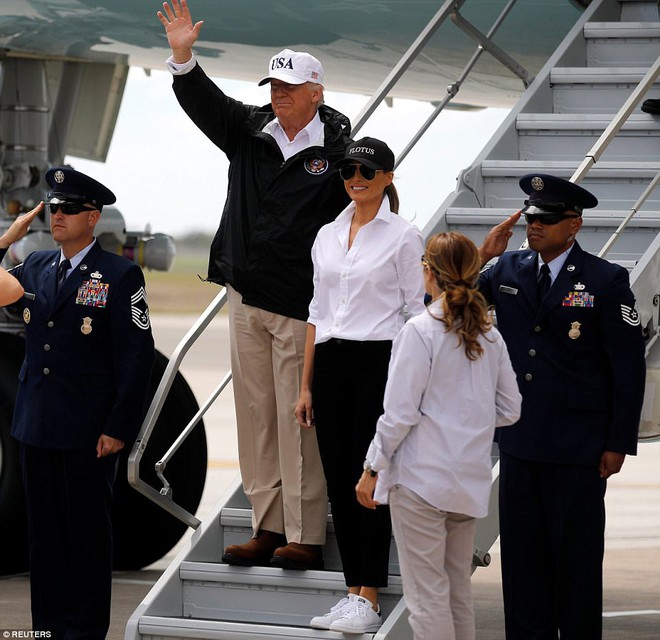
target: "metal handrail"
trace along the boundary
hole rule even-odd
[[[639,83],[632,93],[588,152],[583,160],[570,178],[571,182],[578,184],[582,181],[589,171],[598,161],[609,145],[618,133],[636,107],[654,83],[660,74],[660,55]],[[609,251],[620,235],[656,187],[660,178],[660,172],[653,179],[635,203],[630,212],[610,237],[599,253],[598,257],[604,257]],[[526,239],[519,249],[528,249],[528,243]]]
[[[602,258],[607,254],[622,232],[637,213],[660,182],[660,170],[650,182],[640,196],[631,209],[629,213],[619,226],[612,234],[597,256]]]
[[[174,380],[183,359],[190,348],[226,303],[227,297],[226,289],[224,287],[209,305],[180,342],[171,357],[160,381],[128,459],[128,480],[130,485],[164,509],[195,530],[202,522],[182,507],[173,502],[171,486],[163,474],[167,463],[198,423],[201,418],[218,396],[231,380],[231,371],[227,374],[204,405],[195,415],[166,453],[155,465],[157,474],[163,483],[163,488],[159,491],[142,480],[139,474],[140,462]]]
[[[486,36],[460,15],[459,10],[467,0],[447,0],[411,45],[356,118],[352,131],[354,137],[386,97],[389,92],[402,76],[445,20],[449,17],[455,25],[480,44],[477,51],[460,76],[447,90],[449,95],[443,99],[441,105],[413,137],[397,160],[396,167],[419,140],[439,113],[455,96],[463,82],[484,50],[488,52],[521,79],[526,88],[530,82],[528,71],[496,45],[490,39],[515,4],[516,0],[510,0]]]
[[[630,96],[622,106],[603,133],[592,147],[586,154],[584,159],[573,175],[570,179],[571,182],[578,183],[582,180],[589,170],[598,160],[609,144],[616,136],[623,125],[628,119],[634,109],[650,88],[660,73],[660,55],[642,79]]]
[[[651,87],[660,74],[660,56],[659,56],[629,97],[592,147],[586,154],[584,159],[571,178],[570,182],[579,183],[585,177],[588,172],[598,161],[611,142],[616,136],[635,108]],[[658,173],[643,192],[620,225],[612,234],[599,253],[598,257],[604,257],[609,251],[624,230],[656,187],[660,178],[660,173]]]
[[[403,150],[397,157],[395,165],[395,170],[421,138],[443,110],[454,98],[458,93],[463,83],[468,76],[486,48],[481,41],[472,57],[454,82],[447,87],[447,94],[434,110]],[[489,42],[496,32],[515,4],[517,0],[509,0],[509,2],[486,35],[482,38]],[[526,71],[520,65],[514,63],[522,75],[523,82],[526,88],[531,82]],[[458,20],[458,10],[451,14],[452,20],[460,28],[465,21],[462,17]]]

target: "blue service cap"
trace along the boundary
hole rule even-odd
[[[597,206],[598,202],[597,198],[584,188],[565,179],[550,175],[549,174],[526,174],[519,179],[520,188],[530,197],[525,201],[525,206],[533,206],[550,212],[561,212],[571,210],[581,214],[583,209]],[[543,214],[542,210],[537,213]]]
[[[99,182],[88,176],[69,167],[53,167],[46,172],[45,178],[51,190],[47,195],[48,200],[71,201],[94,204],[100,211],[103,205],[112,204],[116,201],[115,195],[106,187]]]

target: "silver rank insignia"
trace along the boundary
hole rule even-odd
[[[580,337],[581,334],[580,329],[581,323],[576,321],[571,323],[571,328],[568,333],[569,337],[574,340]]]
[[[30,309],[26,307],[23,311],[23,319],[25,324],[29,324],[31,319],[31,314]]]
[[[140,287],[131,297],[131,312],[132,322],[141,329],[146,330],[150,328],[150,320],[149,309],[147,303],[145,287]]]
[[[636,309],[626,305],[621,304],[622,317],[623,321],[632,326],[639,326],[641,323],[639,314]]]
[[[83,323],[80,328],[81,332],[85,335],[89,335],[92,331],[92,318],[88,317],[84,317],[83,319]]]

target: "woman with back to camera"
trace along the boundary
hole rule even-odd
[[[362,472],[364,458],[383,408],[383,398],[392,342],[405,321],[405,313],[413,315],[423,312],[423,281],[419,268],[419,256],[424,247],[421,234],[413,225],[398,216],[398,198],[393,183],[394,155],[384,142],[371,138],[364,138],[351,144],[338,166],[352,203],[331,223],[321,228],[312,249],[314,268],[314,294],[311,302],[300,396],[295,415],[303,429],[315,426],[326,479],[334,527],[348,593],[328,613],[312,618],[311,627],[349,633],[376,632],[382,623],[378,601],[378,589],[387,585],[391,528],[389,509],[367,510],[357,503],[354,487]]]
[[[486,301],[476,287],[481,263],[476,246],[461,233],[440,233],[429,239],[422,261],[426,291],[433,298],[426,312],[414,318],[404,326],[394,342],[384,402],[384,413],[379,420],[376,433],[365,460],[377,476],[364,472],[355,490],[361,505],[375,510],[389,501],[400,563],[405,599],[415,640],[474,640],[475,630],[470,579],[476,519],[487,515],[491,481],[491,449],[495,427],[513,424],[520,416],[521,398],[504,340],[489,321]]]

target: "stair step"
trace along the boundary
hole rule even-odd
[[[605,210],[615,212],[612,217],[625,216],[651,181],[660,170],[660,162],[622,164],[598,162],[580,183],[598,198],[599,202],[597,213]],[[520,207],[525,196],[518,186],[519,177],[528,173],[547,173],[568,179],[572,176],[579,163],[575,161],[552,162],[514,161],[484,162],[482,166],[483,186],[483,193],[480,198],[485,207],[498,209]],[[636,225],[644,226],[647,224],[638,221],[645,220],[652,226],[657,227],[657,213],[660,209],[660,190],[656,189],[650,195],[638,214]]]
[[[484,160],[481,166],[481,172],[484,177],[509,177],[517,179],[521,176],[528,173],[547,173],[569,179],[573,174],[580,164],[573,161],[541,161],[533,162],[502,159],[504,160]],[[602,178],[611,181],[627,182],[632,179],[639,179],[643,181],[650,181],[660,170],[660,162],[656,161],[642,162],[614,162],[600,161],[590,169],[586,179]]]
[[[233,622],[251,622],[274,625],[308,627],[311,618],[327,611],[345,595],[346,588],[342,573],[329,571],[290,571],[267,567],[236,567],[220,564],[184,561],[178,571],[183,584],[183,616],[198,619],[209,619]],[[379,591],[379,602],[385,620],[402,597],[402,585],[400,576],[389,576],[389,586]]]
[[[274,626],[252,623],[238,623],[225,621],[207,620],[201,620],[179,617],[157,616],[149,615],[141,617],[138,628],[142,640],[160,640],[164,638],[186,638],[204,640],[239,640],[243,639],[256,640],[302,640],[307,639],[346,640],[346,636],[341,633],[317,630],[310,628]],[[358,640],[373,638],[372,633],[350,636]]]
[[[653,242],[660,231],[660,211],[638,212],[613,246],[606,258],[630,270],[636,265],[640,257]],[[489,209],[455,207],[447,210],[444,221],[446,228],[463,233],[472,239],[477,245],[481,244],[490,229],[519,209],[508,207]],[[578,236],[578,241],[583,248],[591,253],[597,254],[625,217],[628,212],[600,210],[585,211],[583,215],[584,222]],[[520,246],[526,238],[526,227],[523,220],[514,227],[514,234],[509,242],[508,249],[513,250]]]
[[[609,116],[598,114],[534,114],[519,114],[516,120],[519,160],[536,161],[541,160],[572,160],[581,161],[591,149],[611,121]],[[660,145],[660,120],[648,114],[634,114],[626,122],[603,154],[603,159],[610,161],[657,161]]]
[[[560,114],[538,113],[520,113],[516,120],[516,127],[518,131],[542,132],[546,130],[557,132],[566,131],[573,135],[588,134],[594,131],[602,132],[611,122],[612,118],[607,114],[592,113],[588,114]],[[658,135],[660,131],[660,120],[650,114],[641,113],[639,114],[632,114],[622,127],[619,136],[627,133],[646,132]],[[657,158],[658,147],[654,156]]]
[[[250,508],[236,507],[223,507],[219,520],[223,530],[223,545],[244,544],[252,535],[252,512]],[[326,528],[326,543],[323,548],[324,569],[328,571],[340,571],[342,566],[337,545],[331,514],[328,514]],[[394,538],[392,536],[388,571],[389,575],[400,575],[400,570]]]
[[[557,114],[606,114],[615,115],[647,72],[649,67],[639,68],[584,68],[580,67],[572,68],[558,67],[551,72],[550,81],[553,91],[553,111]],[[655,83],[647,93],[646,98],[660,98],[660,83]],[[660,51],[660,42],[654,46]]]

